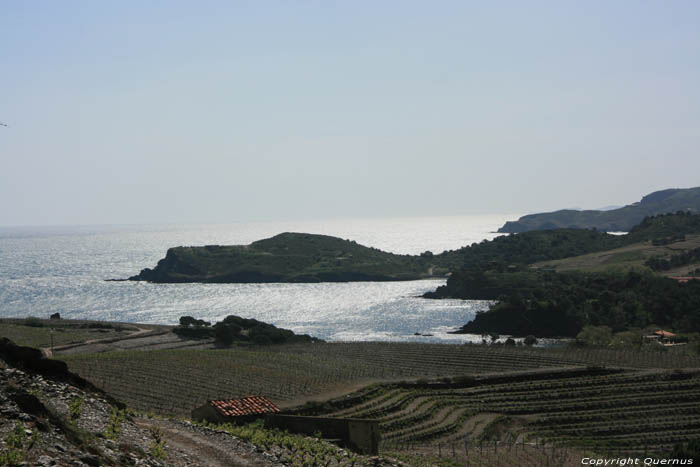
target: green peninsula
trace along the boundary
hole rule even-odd
[[[301,233],[283,233],[273,237],[254,242],[249,245],[223,246],[175,247],[168,250],[166,256],[152,269],[147,268],[128,280],[161,283],[181,283],[190,282],[213,283],[325,282],[371,281],[396,281],[443,277],[449,272],[448,257],[427,252],[421,255],[399,255],[360,245],[355,242],[330,236]]]
[[[553,212],[533,214],[520,217],[517,221],[508,221],[497,231],[503,233],[518,233],[534,230],[545,230],[561,228],[594,229],[613,232],[627,232],[634,226],[640,223],[645,217],[679,211],[688,212],[694,214],[700,213],[700,187],[684,189],[668,189],[654,192],[645,196],[638,202],[617,209],[607,210],[580,210],[566,209]]]

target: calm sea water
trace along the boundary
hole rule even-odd
[[[440,280],[304,284],[152,284],[137,282],[104,282],[111,278],[126,278],[146,267],[153,267],[169,247],[181,245],[245,244],[286,231],[306,232],[333,235],[394,253],[415,254],[428,250],[437,253],[495,237],[494,231],[506,221],[518,216],[471,216],[252,223],[221,225],[169,225],[45,227],[0,227],[0,317],[47,316],[57,311],[66,318],[173,324],[184,314],[216,322],[229,314],[253,318],[328,340],[465,341],[476,337],[450,335],[446,333],[471,320],[476,312],[488,307],[488,301],[426,300],[416,297],[444,283]],[[430,337],[414,337],[415,332],[434,335]]]

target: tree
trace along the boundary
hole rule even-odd
[[[187,327],[191,326],[200,327],[207,327],[211,325],[211,323],[207,321],[200,319],[196,319],[190,316],[181,316],[179,321],[180,326]]]
[[[191,325],[194,325],[196,321],[194,317],[188,316],[183,316],[179,318],[179,323],[181,326],[188,327]]]
[[[606,346],[610,344],[612,337],[612,330],[607,326],[585,326],[576,338],[577,342],[585,345]]]
[[[524,344],[528,346],[532,346],[536,344],[537,344],[538,341],[536,337],[532,335],[529,335],[524,338]]]
[[[230,346],[234,341],[240,330],[240,327],[233,325],[226,325],[221,323],[217,323],[214,327],[214,336],[217,343],[226,346]]]

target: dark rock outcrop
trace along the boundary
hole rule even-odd
[[[17,345],[8,338],[4,337],[0,339],[0,357],[8,363],[14,366],[44,374],[54,376],[64,376],[69,374],[68,367],[63,361],[50,359],[45,358],[40,350],[31,347],[21,346]]]

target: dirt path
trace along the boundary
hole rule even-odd
[[[136,423],[144,429],[157,427],[161,430],[162,438],[165,442],[168,455],[167,464],[176,467],[210,466],[214,467],[247,466],[275,467],[283,465],[274,456],[257,451],[255,446],[227,433],[173,420],[161,420],[139,419]]]
[[[65,350],[83,347],[91,351],[93,346],[101,344],[108,344],[126,340],[135,339],[148,336],[156,336],[169,333],[171,330],[161,330],[154,328],[144,328],[133,325],[131,327],[136,330],[125,335],[116,337],[112,336],[98,339],[91,339],[81,342],[66,344],[53,347],[53,351],[50,347],[42,347],[41,350],[44,355],[49,358],[53,357],[54,352],[60,352]]]

